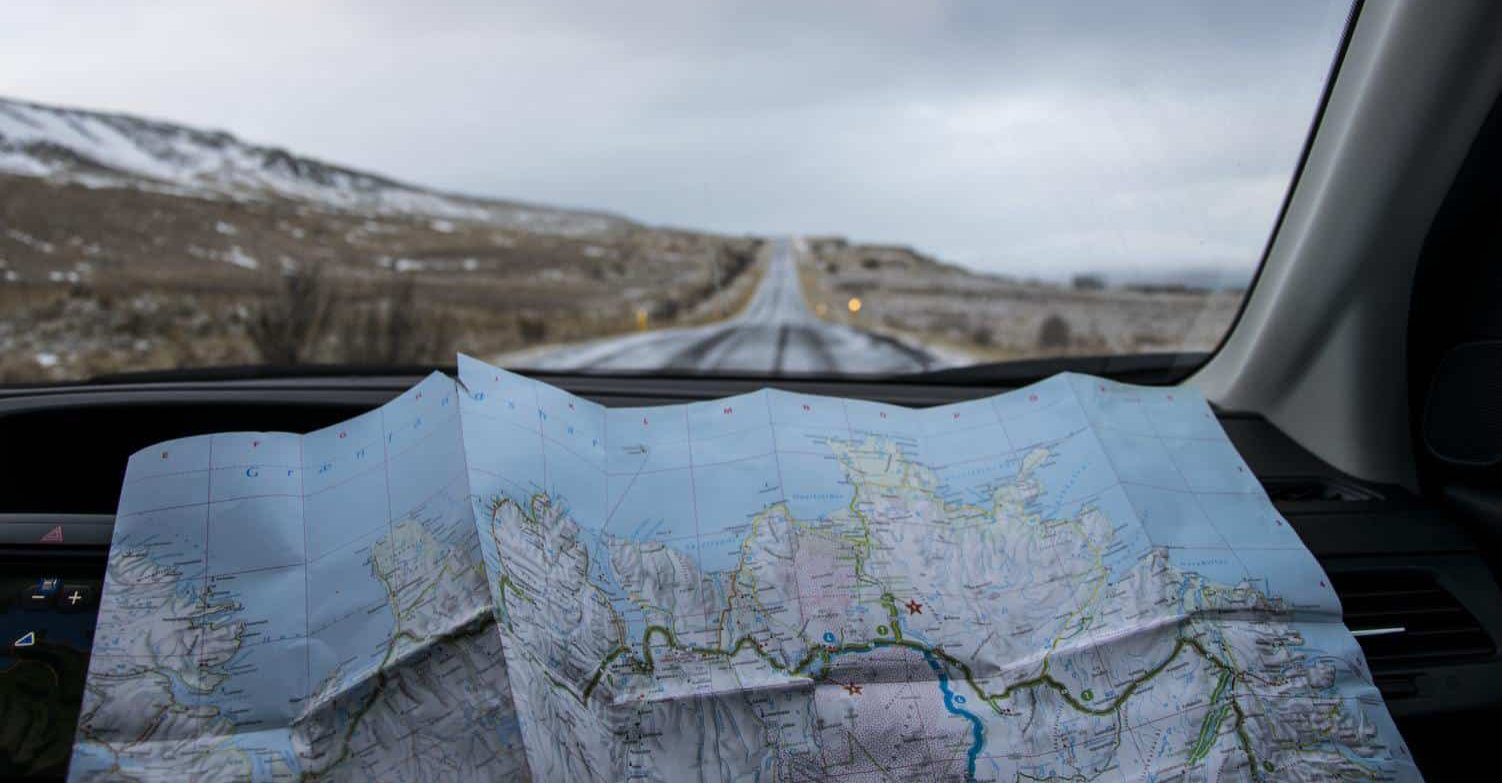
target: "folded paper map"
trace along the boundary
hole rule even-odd
[[[133,455],[125,478],[70,776],[75,779],[583,780],[1419,780],[1320,566],[1272,505],[1194,389],[1135,387],[1071,373],[986,399],[922,409],[769,390],[708,402],[649,408],[608,408],[461,355],[457,382],[437,373],[378,410],[310,434],[231,433],[169,441]]]

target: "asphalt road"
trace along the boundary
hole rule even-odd
[[[522,364],[537,369],[572,370],[662,370],[742,372],[769,374],[883,374],[917,372],[935,367],[939,362],[925,350],[848,326],[820,321],[808,308],[800,289],[794,242],[777,239],[765,274],[746,309],[732,319],[710,325],[652,331],[560,348],[534,356]]]

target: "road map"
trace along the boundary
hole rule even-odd
[[[768,390],[707,402],[652,408],[608,408],[461,355],[458,383],[436,374],[377,411],[306,436],[241,433],[172,441],[135,454],[128,468],[70,776],[76,779],[136,777],[215,779],[860,780],[1420,780],[1319,565],[1276,511],[1198,393],[1188,388],[1135,387],[1070,373],[987,399],[921,409]]]
[[[517,724],[488,597],[465,476],[456,389],[451,379],[435,374],[388,405],[339,425],[302,436],[273,433],[216,434],[161,443],[131,456],[122,490],[69,778],[73,779],[248,780],[492,780],[526,774]]]

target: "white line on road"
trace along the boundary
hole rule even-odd
[[[807,307],[799,281],[795,243],[786,239],[774,241],[767,271],[745,310],[734,318],[716,324],[653,331],[545,350],[511,364],[536,369],[567,370],[650,370],[739,371],[772,374],[887,374],[916,372],[935,367],[939,362],[928,351],[853,327],[820,321]]]

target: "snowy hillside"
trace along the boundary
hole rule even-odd
[[[628,226],[628,220],[606,214],[550,208],[445,194],[296,155],[281,149],[250,144],[224,132],[203,130],[126,115],[54,107],[0,98],[0,172],[70,182],[98,188],[127,188],[236,201],[287,199],[348,212],[382,215],[420,215],[443,219],[475,221],[540,233],[571,235],[601,234]]]

